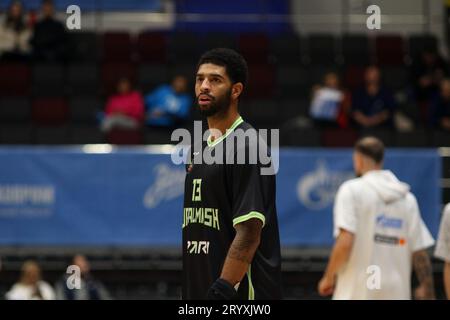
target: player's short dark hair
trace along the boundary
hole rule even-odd
[[[378,164],[382,162],[384,158],[384,150],[385,148],[383,143],[380,139],[371,136],[367,136],[362,138],[356,142],[355,147],[355,151],[356,151],[368,157],[373,160]]]
[[[206,52],[201,56],[197,65],[197,71],[202,64],[210,63],[221,66],[225,67],[226,73],[233,83],[241,83],[245,86],[247,85],[248,75],[248,67],[246,62],[242,55],[232,49],[226,48],[216,48]]]

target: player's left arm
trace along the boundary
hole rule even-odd
[[[450,300],[450,261],[446,261],[444,267],[443,276],[444,274],[444,284],[446,295],[448,300]]]
[[[412,257],[413,263],[413,267],[416,274],[419,282],[419,286],[415,290],[414,294],[416,299],[420,300],[429,299],[435,299],[434,285],[432,268],[430,258],[426,250],[419,250],[414,252]]]
[[[263,222],[257,218],[252,218],[250,219],[239,223],[235,225],[236,234],[234,239],[231,244],[223,266],[220,278],[213,284],[208,293],[208,299],[232,299],[236,296],[236,291],[234,288],[243,278],[247,272],[257,249],[260,243],[261,233]]]

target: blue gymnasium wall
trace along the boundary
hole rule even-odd
[[[235,0],[221,1],[199,0],[176,0],[176,8],[177,14],[182,19],[177,19],[176,28],[178,30],[200,32],[226,32],[230,33],[247,32],[254,32],[277,33],[290,31],[290,24],[285,21],[280,21],[272,19],[267,19],[267,15],[288,15],[290,11],[290,1],[286,0]],[[226,21],[221,17],[213,18],[216,14],[223,15],[234,15],[242,19],[244,15],[254,20],[250,22],[235,21],[231,19]],[[198,21],[183,19],[183,15],[188,13],[191,14],[198,14],[209,19],[211,21]]]
[[[184,178],[184,166],[175,166],[167,154],[154,154],[134,149],[123,149],[105,154],[85,153],[77,147],[65,148],[19,148],[0,148],[0,245],[94,245],[99,246],[120,245],[179,245],[181,240]],[[332,205],[336,190],[343,181],[353,177],[351,158],[351,150],[283,149],[280,153],[280,169],[277,176],[277,205],[282,245],[325,246],[332,244]],[[386,167],[393,170],[400,179],[410,184],[417,197],[423,218],[433,235],[437,234],[441,204],[441,160],[436,150],[387,150]]]

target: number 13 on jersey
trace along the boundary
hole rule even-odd
[[[193,179],[193,188],[192,197],[192,201],[195,202],[201,201],[201,185],[202,179]]]

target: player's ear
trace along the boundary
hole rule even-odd
[[[237,100],[242,93],[243,89],[243,84],[240,82],[236,83],[232,86],[232,97]]]

